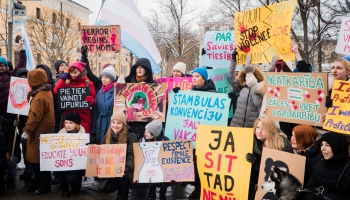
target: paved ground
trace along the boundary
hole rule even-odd
[[[30,183],[27,181],[19,180],[19,175],[23,173],[23,170],[18,170],[18,174],[16,180],[14,189],[7,190],[4,194],[0,194],[0,200],[22,200],[33,199],[48,200],[65,199],[60,196],[61,192],[58,189],[58,185],[52,185],[52,191],[46,194],[41,195],[37,195],[34,193],[28,193],[25,191],[26,185]],[[98,181],[94,181],[94,178],[90,178],[86,181],[83,181],[82,186],[81,192],[66,199],[84,200],[105,199],[107,200],[116,199],[116,193],[106,194],[99,192],[98,185]],[[188,199],[189,194],[194,190],[193,186],[189,185],[185,186],[178,184],[169,186],[166,194],[169,200],[181,200]],[[130,188],[129,199],[132,200],[142,200],[147,199],[148,192],[148,188]],[[159,194],[157,191],[157,197]]]

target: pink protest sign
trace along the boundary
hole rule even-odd
[[[118,25],[106,26],[92,26],[88,25],[90,26],[82,26],[81,31],[81,37],[82,45],[88,47],[88,51],[91,52],[117,52],[120,48],[121,43],[120,38],[120,26]]]
[[[166,96],[168,100],[168,95],[169,91],[176,87],[178,87],[182,90],[191,90],[192,86],[192,77],[185,77],[173,78],[169,77],[171,78],[163,78],[155,80],[157,83],[162,84],[166,84]]]

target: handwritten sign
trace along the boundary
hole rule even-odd
[[[335,51],[337,53],[341,54],[350,55],[350,17],[343,17],[342,19],[341,26],[339,31],[339,35],[337,45]]]
[[[86,172],[85,177],[99,177],[103,178],[114,177],[122,177],[124,174],[126,158],[126,150],[127,144],[105,144],[101,145],[88,145],[88,154],[86,164]]]
[[[170,182],[173,180],[177,182],[187,181],[194,181],[193,151],[192,142],[188,140],[186,141],[164,141],[133,143],[134,150],[135,162],[134,177],[134,181],[137,181],[139,183],[147,183]]]
[[[170,92],[169,103],[168,105],[169,109],[167,115],[167,121],[174,123],[166,123],[165,134],[170,140],[192,140],[194,148],[196,148],[196,139],[197,135],[196,131],[199,124],[215,125],[219,125],[226,126],[227,124],[229,109],[229,104],[230,102],[226,94],[192,91],[180,91],[177,93]]]
[[[181,91],[182,90],[191,90],[192,88],[192,77],[179,77],[175,78],[166,78],[156,79],[155,81],[160,84],[166,84],[166,94],[168,100],[168,95],[169,91],[176,87],[179,87]]]
[[[53,134],[40,134],[40,171],[57,171],[80,170],[86,168],[87,148],[86,143],[89,143],[90,139],[89,134],[77,134],[79,133],[71,134],[66,133],[62,134]]]
[[[243,199],[248,199],[249,180],[251,168],[251,164],[247,162],[245,157],[248,152],[252,152],[253,146],[253,138],[254,132],[252,128],[243,128],[231,127],[217,126],[199,125],[197,130],[198,134],[197,142],[197,149],[196,153],[197,159],[197,165],[201,183],[201,199]]]
[[[126,111],[127,121],[136,121],[147,122],[151,121],[155,119],[159,119],[165,122],[166,104],[166,84],[149,84],[127,83],[115,83],[115,97],[114,112],[121,111]]]
[[[267,90],[265,94],[266,96],[266,105],[267,109],[266,114],[274,120],[302,124],[321,126],[323,125],[322,116],[326,113],[325,100],[327,93],[327,73],[266,73],[266,86]]]
[[[331,99],[333,100],[333,105],[332,107],[328,109],[328,112],[326,116],[326,119],[323,125],[323,128],[332,131],[346,134],[350,134],[350,120],[349,116],[350,112],[350,97],[350,83],[346,81],[336,80],[335,79],[332,91]]]
[[[78,87],[76,88],[59,88],[58,93],[59,91],[59,100],[58,98],[59,109],[62,110],[73,109],[90,108],[90,103],[84,99],[88,96],[90,95],[90,91],[88,87]]]
[[[15,77],[11,76],[11,80],[10,84],[8,101],[7,112],[8,113],[18,114],[28,116],[30,105],[27,100],[27,95],[30,90],[31,92],[31,87],[29,86],[28,81],[27,79]]]
[[[271,180],[269,183],[269,177],[273,171],[273,167],[278,167],[278,169],[282,171],[292,175],[300,181],[301,185],[303,184],[305,168],[306,161],[306,157],[273,149],[265,148],[264,146],[262,153],[260,168],[258,183],[257,191],[255,196],[255,200],[268,199],[280,199],[274,195],[271,191]],[[284,178],[281,182],[288,182]],[[286,190],[284,194],[288,193]],[[302,188],[304,187],[299,187]],[[271,196],[269,197],[266,196]]]
[[[228,68],[231,60],[231,55],[233,51],[235,48],[235,36],[233,31],[206,31],[204,39],[203,46],[204,50],[205,48],[206,54],[203,55],[202,60],[202,66],[208,66],[222,68]]]
[[[87,46],[89,52],[117,52],[120,48],[121,43],[120,40],[120,27],[119,25],[107,26],[96,26],[90,25],[88,26],[82,26],[81,31],[81,36],[82,46]]]
[[[290,36],[291,22],[296,4],[296,0],[289,1],[286,1],[267,6],[265,6],[254,9],[236,13],[234,19],[234,28],[238,53],[237,60],[238,64],[242,64],[246,61],[247,54],[251,54],[252,58],[252,63],[263,63],[270,62],[273,55],[275,54],[279,55],[279,58],[285,60],[294,60],[295,56],[290,49],[291,40]]]

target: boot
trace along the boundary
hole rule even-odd
[[[168,186],[164,185],[160,188],[159,193],[159,199],[162,200],[166,200],[167,198],[166,197],[167,187]]]
[[[36,194],[41,195],[39,194],[44,194],[51,191],[51,173],[49,172],[40,172],[41,179],[41,183],[40,187],[36,190]]]
[[[34,180],[31,184],[27,187],[26,192],[33,192],[37,190],[40,186],[41,184],[41,180],[39,175],[35,175]]]
[[[156,186],[151,186],[149,189],[148,200],[155,200],[156,198]]]

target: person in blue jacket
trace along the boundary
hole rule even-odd
[[[101,144],[102,139],[107,131],[110,125],[110,120],[113,113],[114,91],[113,87],[116,80],[116,72],[114,66],[109,66],[102,70],[102,86],[100,90],[96,96],[95,103],[93,111],[93,118],[92,135],[96,137],[96,143]]]

